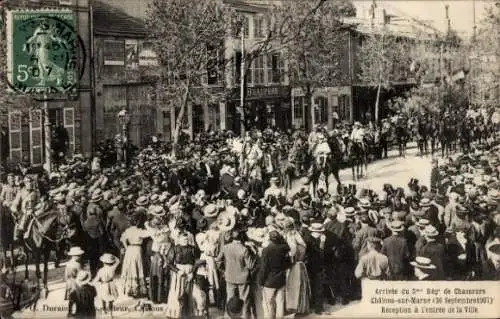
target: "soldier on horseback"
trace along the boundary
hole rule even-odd
[[[361,123],[356,121],[354,124],[351,134],[350,138],[353,143],[357,144],[362,148],[360,149],[365,150],[364,139],[365,135],[365,131],[361,125]]]
[[[2,185],[2,189],[0,195],[0,225],[1,229],[0,233],[1,239],[1,244],[3,251],[4,260],[7,260],[7,251],[10,250],[11,252],[11,261],[13,265],[13,243],[14,239],[13,235],[14,229],[14,220],[10,210],[10,207],[16,196],[19,190],[19,187],[15,185],[15,180],[13,174],[9,174],[7,177],[7,183]]]
[[[37,204],[39,200],[39,193],[35,186],[34,180],[30,177],[26,176],[24,180],[24,186],[17,194],[11,206],[11,210],[17,223],[14,236],[16,238],[20,238],[24,235],[28,221],[31,219],[32,213],[34,208]]]

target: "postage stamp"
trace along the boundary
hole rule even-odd
[[[75,14],[69,10],[13,10],[7,12],[8,67],[8,72],[11,89],[22,93],[43,94],[58,94],[75,92],[80,72],[82,52],[82,46],[75,28]]]

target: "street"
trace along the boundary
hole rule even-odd
[[[370,188],[377,192],[380,190],[384,183],[391,183],[395,187],[406,187],[409,179],[413,177],[419,179],[421,184],[428,184],[431,166],[430,161],[430,157],[421,157],[417,156],[417,149],[413,147],[409,150],[406,158],[398,158],[396,150],[391,151],[388,158],[368,165],[368,176],[357,183],[358,190],[362,188]],[[64,281],[61,279],[49,282],[49,293],[47,299],[39,301],[36,308],[36,318],[45,318],[64,317],[67,313],[67,301],[64,300]],[[139,316],[148,318],[155,317],[164,317],[164,313],[165,305],[158,305],[153,311],[137,312],[134,308],[140,300],[121,295],[115,303],[116,310],[113,314],[114,317],[135,318]],[[325,306],[326,311],[324,316],[334,315],[335,316],[346,316],[352,314],[359,302],[353,302],[345,306],[338,304],[334,306]],[[350,169],[345,169],[341,171],[341,177],[342,183],[352,183],[352,175]],[[14,318],[32,318],[34,314],[31,310],[24,310],[13,314]],[[221,312],[216,309],[210,309],[211,317],[215,317],[222,316]],[[298,182],[295,182],[293,191],[297,191],[300,186]],[[331,193],[335,188],[335,184],[332,176],[331,185]],[[96,305],[97,309],[101,309],[100,301],[96,300]],[[55,271],[51,269],[48,274]],[[317,315],[311,315],[310,317],[317,317]],[[20,267],[17,271],[21,271]]]

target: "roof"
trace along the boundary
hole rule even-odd
[[[269,8],[269,4],[264,1],[260,1],[242,0],[223,0],[224,4],[229,5],[236,9],[236,11],[251,13],[261,13],[266,12]]]
[[[354,27],[356,31],[362,34],[380,34],[384,33],[399,37],[410,38],[421,38],[434,39],[439,33],[434,29],[418,23],[412,23],[415,21],[410,21],[405,19],[393,21],[386,24],[376,23],[372,24],[371,20],[365,19],[347,17],[343,19],[343,23]]]
[[[120,36],[137,37],[141,38],[146,37],[147,33],[144,21],[143,21],[128,14],[123,10],[100,1],[95,1],[93,6],[94,34],[99,35]]]

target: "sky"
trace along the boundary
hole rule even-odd
[[[409,16],[424,20],[432,21],[432,25],[445,32],[447,24],[445,18],[445,5],[449,4],[449,15],[451,22],[451,27],[457,31],[461,35],[465,37],[471,36],[473,32],[473,0],[382,0],[376,0],[377,6],[392,8],[399,10]],[[476,14],[476,24],[479,24],[487,6],[492,4],[492,0],[475,0]],[[367,9],[372,5],[372,0],[353,0],[357,10]]]

